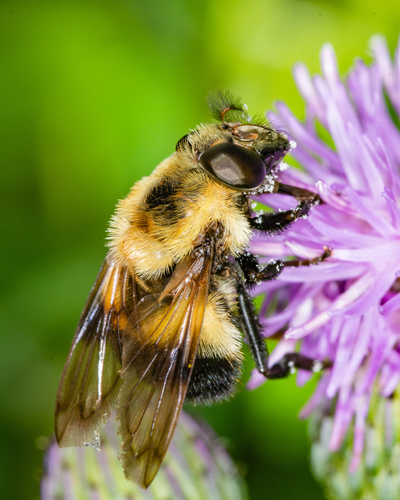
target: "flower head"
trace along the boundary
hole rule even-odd
[[[339,450],[331,453],[328,448],[328,444],[333,424],[332,415],[335,405],[326,400],[313,413],[309,421],[309,433],[311,441],[311,467],[315,476],[322,484],[326,497],[330,500],[354,500],[358,499],[369,500],[399,500],[400,496],[399,486],[400,432],[399,418],[400,402],[398,391],[390,398],[382,398],[374,391],[371,400],[370,414],[366,421],[365,436],[365,451],[362,456],[357,470],[349,473],[349,469],[352,459],[352,445],[351,432],[348,432]]]
[[[253,251],[263,256],[265,262],[272,258],[295,256],[308,259],[320,256],[325,245],[332,250],[332,256],[326,261],[314,266],[285,268],[277,282],[261,284],[256,292],[266,294],[261,310],[266,336],[284,331],[283,337],[271,356],[271,365],[300,343],[300,353],[316,359],[331,359],[333,368],[323,373],[315,393],[302,414],[307,416],[323,398],[338,398],[329,443],[330,450],[339,449],[350,424],[354,419],[353,470],[357,467],[363,450],[366,418],[372,391],[375,385],[384,398],[392,395],[400,380],[400,156],[400,133],[395,123],[400,113],[400,48],[392,64],[384,39],[375,36],[372,40],[373,62],[370,66],[358,59],[344,82],[340,77],[333,48],[326,44],[321,51],[322,76],[310,77],[306,67],[300,63],[294,70],[295,79],[306,104],[306,123],[300,122],[283,102],[277,105],[278,114],[272,116],[297,144],[291,155],[304,169],[287,169],[281,172],[280,179],[284,183],[306,188],[319,194],[323,202],[314,208],[308,218],[298,221],[285,233],[268,241],[257,235],[253,240]],[[259,200],[275,209],[292,208],[297,202],[290,196],[276,194],[263,196]],[[297,381],[302,384],[312,375],[300,371]],[[259,378],[253,377],[251,385],[256,385]]]
[[[232,461],[210,428],[199,424],[186,414],[182,413],[165,459],[154,481],[145,492],[136,484],[126,479],[117,457],[120,450],[120,441],[117,436],[117,428],[114,418],[110,419],[101,432],[101,448],[88,447],[80,448],[59,448],[55,441],[48,448],[45,458],[45,470],[41,485],[41,500],[107,499],[112,498],[123,500],[149,499],[158,500],[169,498],[180,499],[192,499],[203,498],[244,500],[247,496],[244,485]]]

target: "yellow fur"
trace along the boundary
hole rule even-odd
[[[156,279],[166,273],[173,265],[192,252],[194,239],[213,222],[220,222],[225,230],[222,237],[225,253],[235,256],[242,252],[248,244],[252,233],[246,218],[235,202],[238,195],[236,191],[214,181],[205,174],[201,175],[193,168],[197,165],[184,160],[181,153],[176,153],[162,162],[149,177],[144,178],[133,187],[127,197],[121,201],[111,222],[110,235],[110,257],[118,263],[127,267],[144,279]],[[180,203],[184,204],[186,211],[184,216],[175,224],[158,226],[146,211],[145,200],[153,188],[166,178],[177,178],[177,173],[184,178],[184,187],[178,194]],[[195,202],[189,198],[192,194],[202,192]],[[142,227],[144,223],[148,224],[146,228]]]
[[[215,142],[229,140],[230,133],[216,125],[200,126],[191,134],[190,145],[186,144],[157,167],[150,176],[144,178],[135,184],[126,198],[119,203],[110,225],[110,250],[108,258],[121,267],[127,266],[131,273],[142,280],[157,280],[170,271],[172,267],[192,252],[199,236],[213,223],[218,223],[222,230],[218,243],[225,255],[237,256],[248,246],[252,232],[243,208],[243,198],[240,192],[214,180],[199,167],[196,151],[205,149]],[[216,290],[208,296],[198,350],[198,356],[241,360],[241,335],[227,311],[236,309],[236,289],[226,278],[216,277]],[[148,196],[165,185],[180,186],[169,191],[167,207],[161,201],[149,209]],[[161,320],[163,310],[146,320],[146,331],[150,332]]]
[[[197,354],[202,357],[212,357],[242,359],[241,344],[241,333],[232,323],[227,314],[222,308],[218,307],[218,301],[222,296],[219,292],[210,294],[206,308],[203,323]]]

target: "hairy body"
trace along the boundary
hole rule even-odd
[[[199,235],[205,234],[208,228],[217,225],[219,229],[220,258],[212,277],[193,371],[186,396],[191,402],[208,402],[228,396],[233,390],[239,374],[242,359],[241,348],[241,335],[235,315],[237,306],[235,282],[228,267],[222,264],[226,256],[239,256],[248,245],[252,232],[248,221],[249,207],[248,197],[237,191],[221,184],[209,177],[194,160],[190,161],[186,152],[178,151],[159,165],[151,175],[137,183],[126,198],[120,202],[111,223],[110,258],[121,266],[125,266],[145,284],[150,281],[154,288],[154,282],[161,283],[184,258],[192,254],[198,243]],[[204,134],[210,135],[210,129],[204,128]]]
[[[267,350],[248,290],[258,282],[275,279],[286,265],[312,265],[331,254],[327,248],[320,258],[309,261],[274,262],[262,268],[248,249],[253,230],[278,234],[299,217],[307,214],[312,204],[320,201],[314,193],[281,184],[275,180],[274,170],[289,149],[288,139],[263,121],[255,123],[226,95],[220,94],[210,107],[222,124],[201,125],[180,140],[174,153],[157,167],[151,175],[138,182],[118,205],[111,222],[109,251],[82,314],[60,384],[56,407],[56,436],[60,446],[79,446],[96,441],[96,435],[115,408],[119,419],[123,453],[121,460],[127,477],[145,488],[151,483],[165,455],[184,401],[206,404],[227,398],[234,392],[242,365],[242,331],[249,344],[257,369],[268,378],[279,378],[287,375],[293,367],[315,370],[315,361],[295,353],[288,354],[276,365],[269,367]],[[252,217],[249,202],[250,194],[274,192],[290,193],[300,201],[295,209]],[[223,121],[227,112],[232,121]]]

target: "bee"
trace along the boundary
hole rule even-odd
[[[59,446],[79,446],[96,442],[99,431],[110,417],[112,411],[116,411],[122,443],[121,461],[127,478],[147,489],[154,478],[164,458],[184,403],[208,404],[226,399],[234,393],[240,375],[242,363],[242,332],[248,344],[257,369],[267,378],[282,378],[296,367],[314,371],[321,363],[296,353],[288,354],[277,364],[269,368],[267,347],[248,291],[257,283],[275,279],[285,266],[310,265],[329,257],[329,248],[317,259],[276,261],[262,267],[248,248],[253,232],[260,231],[270,235],[281,232],[300,217],[307,215],[311,207],[320,201],[315,193],[280,183],[274,172],[291,147],[286,135],[274,129],[264,118],[250,118],[241,102],[228,93],[218,91],[209,98],[209,108],[219,123],[200,125],[179,140],[174,153],[160,164],[152,173],[135,184],[126,198],[119,203],[111,220],[109,250],[82,313],[60,383],[55,410],[55,430]],[[297,198],[299,204],[293,209],[253,216],[249,197],[257,193],[289,193]]]

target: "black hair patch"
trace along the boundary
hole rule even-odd
[[[150,192],[146,198],[146,204],[149,209],[152,210],[161,205],[166,205],[172,202],[170,198],[176,191],[176,184],[167,179],[162,182],[154,187]]]
[[[175,150],[179,152],[180,151],[181,151],[189,144],[189,140],[188,140],[190,133],[188,133],[180,139],[176,145]]]
[[[235,392],[237,381],[241,372],[241,364],[239,360],[217,357],[196,357],[190,381],[186,395],[186,402],[205,405],[224,400],[228,398]]]

